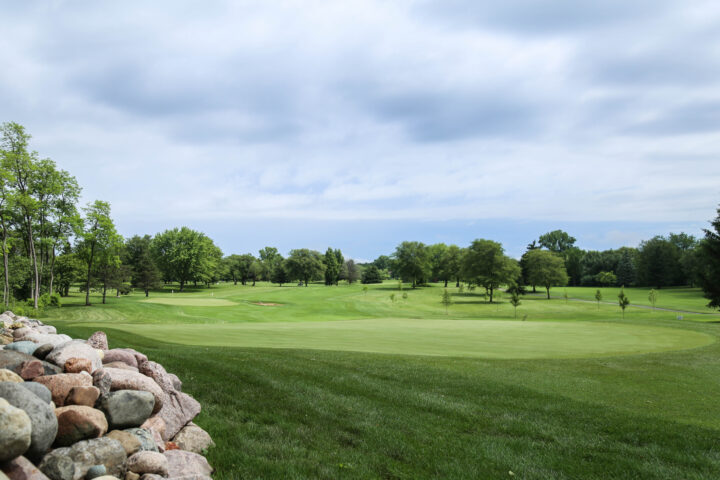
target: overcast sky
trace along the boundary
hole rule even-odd
[[[0,1],[0,121],[19,121],[33,134],[33,148],[79,178],[85,202],[99,198],[110,202],[121,234],[152,233],[183,224],[206,231],[228,253],[255,252],[264,245],[317,248],[338,247],[359,260],[390,252],[400,240],[443,241],[464,245],[479,237],[500,240],[511,255],[520,255],[525,244],[548,230],[562,227],[577,237],[581,248],[608,248],[634,244],[653,235],[683,230],[697,235],[715,215],[720,193],[720,1],[651,0],[556,1],[510,0],[483,3],[474,0],[362,1],[46,1]]]

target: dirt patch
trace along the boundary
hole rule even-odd
[[[267,302],[254,302],[253,305],[264,306],[272,306],[270,307],[278,306],[282,306],[282,304]]]

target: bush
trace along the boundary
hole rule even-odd
[[[380,272],[378,268],[374,265],[369,265],[363,272],[362,276],[361,283],[366,284],[382,283],[382,277]]]

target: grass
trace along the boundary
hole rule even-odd
[[[716,414],[716,400],[720,395],[720,344],[716,342],[719,315],[685,315],[681,322],[675,313],[628,307],[624,322],[617,306],[530,297],[523,298],[516,321],[509,303],[487,304],[480,295],[452,290],[454,303],[447,314],[440,301],[442,287],[407,290],[407,301],[390,302],[395,284],[383,284],[362,293],[361,286],[249,287],[226,285],[181,294],[189,300],[224,299],[236,305],[211,307],[143,302],[141,295],[111,300],[107,306],[79,307],[80,297],[52,313],[50,321],[62,331],[84,338],[100,327],[108,333],[112,347],[129,346],[142,350],[184,379],[186,390],[201,401],[204,409],[197,422],[211,433],[219,445],[208,453],[221,478],[719,478],[720,452],[717,447],[720,419]],[[697,291],[685,291],[667,305],[680,309],[704,303]],[[151,298],[178,298],[178,294],[163,293],[151,293]],[[568,288],[569,296],[583,298],[584,292]],[[273,307],[254,305],[258,302],[280,303]],[[634,304],[633,290],[625,289]]]

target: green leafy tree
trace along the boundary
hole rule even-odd
[[[616,280],[618,284],[628,286],[635,284],[635,268],[629,249],[624,249],[617,266]]]
[[[427,248],[423,243],[414,241],[405,241],[396,247],[393,257],[395,264],[396,273],[402,280],[411,282],[413,288],[415,288],[419,282],[422,282],[430,276],[431,272],[431,266]]]
[[[445,288],[442,295],[442,300],[441,300],[446,310],[446,315],[448,315],[449,311],[448,311],[450,306],[453,302],[452,303],[452,298],[450,292]]]
[[[521,274],[520,267],[516,261],[506,256],[500,243],[483,239],[477,239],[466,249],[463,261],[463,277],[469,281],[485,287],[492,303],[494,291],[500,286],[514,282]]]
[[[166,281],[177,281],[180,286],[180,291],[183,291],[188,282],[199,279],[208,274],[208,268],[217,265],[217,251],[212,243],[203,233],[184,227],[167,230],[155,236],[151,245],[151,251],[156,262]]]
[[[355,282],[361,278],[361,273],[357,265],[352,258],[345,262],[346,279],[350,285]]]
[[[658,296],[656,291],[653,289],[651,289],[648,296],[648,300],[649,300],[653,308],[654,310],[655,308]]]
[[[712,229],[704,229],[705,237],[700,246],[703,258],[703,267],[698,276],[700,286],[706,298],[710,300],[708,304],[709,308],[720,308],[720,206],[717,210],[717,216],[711,223]]]
[[[273,262],[273,269],[271,273],[270,281],[278,284],[281,288],[282,285],[291,281],[290,277],[287,271],[286,262],[283,258],[279,261]]]
[[[682,270],[680,263],[680,251],[678,247],[662,236],[657,236],[649,240],[642,242],[639,251],[637,259],[637,269],[638,283],[642,285],[652,286],[658,288],[674,285],[681,283],[679,274]]]
[[[550,299],[550,288],[553,286],[566,286],[568,279],[563,260],[559,255],[547,250],[533,250],[528,253],[527,257],[528,279],[531,284],[542,285],[546,288],[547,298]]]
[[[620,288],[622,289],[618,295],[618,301],[619,305],[622,310],[622,315],[624,320],[624,318],[625,309],[626,309],[630,302],[629,298],[625,295],[624,288]]]
[[[526,285],[532,285],[532,293],[536,293],[536,285],[531,283],[529,279],[528,266],[527,259],[529,252],[542,248],[538,245],[537,246],[537,241],[534,241],[526,246],[526,252],[522,256],[519,263],[521,268],[522,283]]]
[[[609,286],[617,284],[617,276],[612,272],[607,272],[603,271],[595,275],[595,281],[603,286]]]
[[[520,297],[518,293],[515,291],[511,293],[510,300],[511,305],[514,307],[514,318],[517,319],[517,307],[521,305]]]
[[[366,284],[382,283],[382,279],[380,271],[374,264],[369,264],[365,269],[362,274],[361,283]]]
[[[444,251],[439,271],[438,278],[444,282],[444,285],[447,289],[448,281],[455,280],[457,288],[459,286],[462,264],[462,260],[463,250],[456,245],[449,245]]]
[[[296,249],[290,251],[289,256],[286,261],[287,270],[291,277],[302,281],[307,288],[309,281],[320,278],[324,272],[323,256],[317,251],[306,249]]]
[[[259,259],[263,268],[262,269],[262,280],[266,281],[271,280],[272,272],[277,264],[283,261],[283,258],[276,247],[265,247],[259,250]]]
[[[332,285],[338,285],[341,276],[343,276],[343,271],[344,257],[339,249],[335,250],[328,248],[324,256],[325,272],[324,274],[325,278],[325,284],[329,286]]]
[[[443,243],[438,243],[427,246],[428,256],[428,260],[430,264],[430,280],[433,281],[444,280],[447,285],[447,281],[443,275],[445,267],[446,254],[448,247]]]
[[[157,289],[162,288],[161,272],[157,266],[151,252],[152,237],[149,234],[142,237],[135,235],[126,241],[124,263],[131,267],[131,286],[142,289],[147,298],[151,289]]]
[[[85,264],[77,254],[73,253],[66,253],[57,256],[55,266],[57,291],[63,296],[67,297],[73,283],[77,282],[83,278],[84,269],[87,268]]]
[[[89,297],[93,278],[93,268],[103,267],[120,262],[116,253],[118,245],[122,243],[122,238],[117,234],[115,226],[110,216],[110,206],[107,202],[96,200],[85,208],[84,228],[79,253],[87,264],[86,293],[85,305],[90,305]]]
[[[556,231],[549,232],[540,236],[538,240],[539,245],[555,253],[561,254],[574,246],[576,239],[565,232],[561,230],[554,230]]]
[[[602,301],[603,297],[602,293],[600,289],[597,289],[595,294],[595,298],[597,302],[597,307],[599,311],[600,308],[600,302]]]

